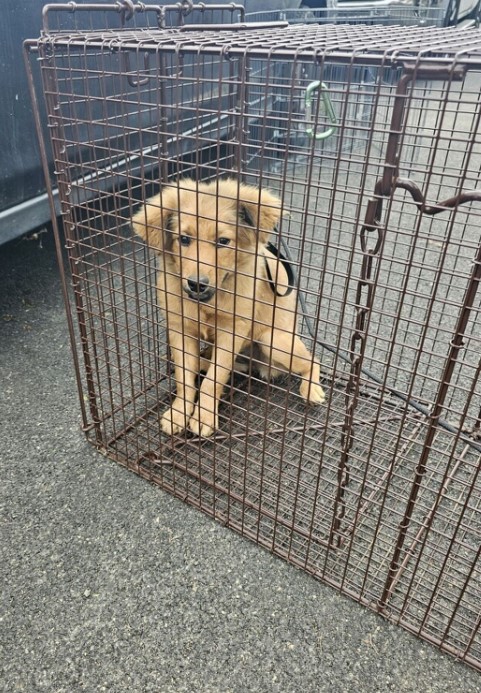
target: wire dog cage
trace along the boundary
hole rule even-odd
[[[182,20],[197,9],[190,4],[164,9],[153,5],[77,6],[71,3],[46,8],[43,36],[26,44],[26,59],[39,133],[45,104],[71,280],[64,288],[85,432],[100,451],[264,547],[474,667],[481,668],[481,300],[481,95],[481,35],[472,30],[359,26],[265,24],[244,25],[242,11],[230,4],[220,25],[202,4],[200,25],[164,21],[171,11]],[[272,281],[250,305],[275,316],[283,306],[282,273],[295,274],[299,300],[290,304],[302,343],[320,362],[326,402],[313,408],[298,394],[299,379],[290,367],[276,380],[260,379],[251,363],[246,374],[234,365],[220,401],[218,428],[207,438],[186,430],[163,432],[160,419],[173,401],[176,379],[171,348],[173,310],[159,310],[162,259],[131,228],[147,199],[160,220],[153,232],[175,234],[161,191],[170,183],[180,206],[186,192],[194,196],[194,228],[217,227],[226,198],[219,180],[233,185],[229,203],[241,204],[245,183],[257,191],[257,208],[268,189],[280,202],[278,222],[265,229],[278,252],[264,262]],[[260,214],[250,211],[241,223],[260,228]],[[208,364],[205,378],[196,382],[204,402],[204,381],[218,377]],[[201,301],[184,293],[181,313]],[[167,251],[181,258],[185,237]],[[40,69],[44,99],[35,88],[35,73]],[[50,175],[46,143],[41,143],[45,172]],[[254,241],[248,253],[265,253],[265,246]],[[63,259],[61,235],[56,231],[60,263]],[[216,249],[216,272],[224,251]],[[211,194],[204,212],[199,199]],[[188,352],[183,341],[184,377]],[[232,222],[238,239],[241,221]],[[107,23],[95,30],[97,16]]]

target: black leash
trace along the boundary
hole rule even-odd
[[[287,258],[279,251],[280,250],[269,241],[266,245],[266,249],[274,255],[282,264],[286,272],[288,281],[288,289],[282,294],[277,291],[277,286],[271,274],[267,259],[266,257],[264,258],[267,277],[272,291],[277,297],[286,297],[296,288],[295,275],[291,265]]]

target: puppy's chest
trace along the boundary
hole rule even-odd
[[[196,315],[191,315],[190,320],[195,323],[195,328],[198,333],[199,339],[212,343],[215,339],[215,333],[217,324],[217,320],[215,312],[201,308],[195,311]]]

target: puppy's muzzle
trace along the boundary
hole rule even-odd
[[[184,289],[192,299],[202,302],[208,301],[215,293],[215,288],[211,286],[208,277],[201,276],[199,277],[189,277],[184,285]]]

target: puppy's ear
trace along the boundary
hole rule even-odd
[[[173,229],[173,218],[177,208],[177,190],[172,186],[166,186],[160,194],[149,199],[145,203],[135,214],[132,218],[132,225],[134,232],[145,240],[148,246],[160,252],[168,250],[171,244],[169,241],[170,237],[170,233]]]
[[[239,205],[238,209],[239,223],[242,227],[249,229],[254,229],[261,243],[266,243],[269,237],[279,223],[281,216],[281,200],[268,190],[259,191],[259,189],[252,186],[241,185],[239,191]]]

